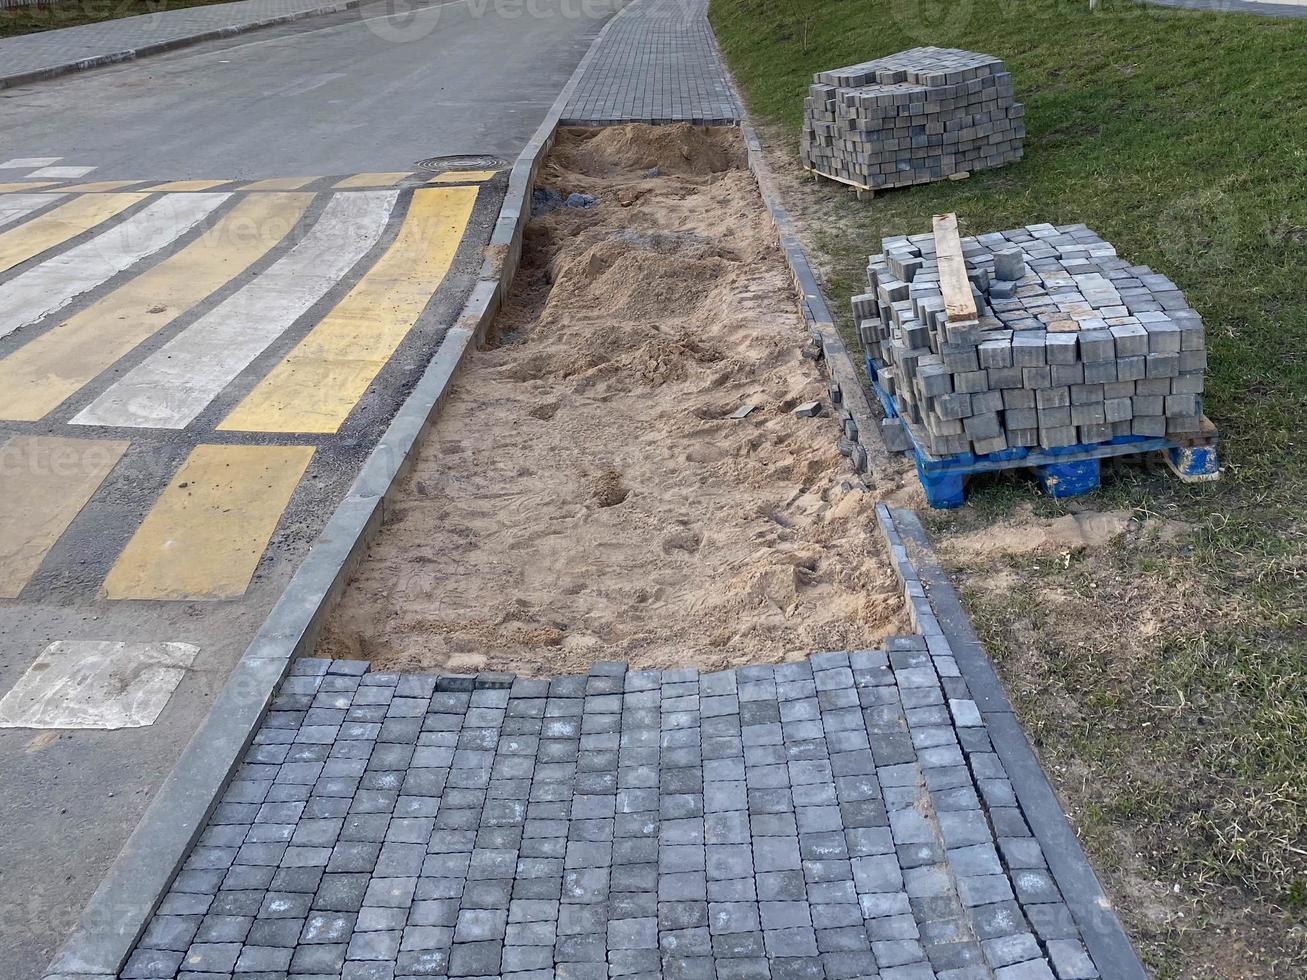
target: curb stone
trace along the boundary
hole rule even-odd
[[[359,7],[363,0],[344,0],[309,10],[266,18],[247,23],[212,29],[185,36],[152,43],[133,48],[77,60],[39,69],[0,76],[0,90],[49,79],[72,73],[124,62],[197,44],[240,34],[265,27],[281,25],[307,18],[346,11]]]
[[[531,190],[540,164],[552,147],[559,116],[612,23],[612,18],[601,29],[536,132],[515,162],[479,275],[458,319],[448,330],[426,370],[393,419],[237,665],[203,723],[198,728],[83,911],[76,926],[48,965],[44,980],[109,980],[120,971],[185,859],[245,752],[293,660],[312,651],[326,616],[343,591],[359,558],[384,519],[387,496],[405,475],[466,353],[485,331],[505,299],[520,259],[523,229],[529,217]]]

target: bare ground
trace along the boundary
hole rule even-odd
[[[635,126],[562,134],[539,182],[560,192],[594,195],[591,208],[563,207],[530,222],[515,288],[484,349],[470,355],[405,486],[323,635],[321,655],[367,658],[387,669],[507,670],[529,675],[582,671],[595,660],[624,660],[636,667],[696,666],[707,669],[799,658],[817,650],[867,647],[906,626],[899,595],[874,527],[876,499],[911,502],[920,491],[887,468],[869,493],[836,447],[836,421],[794,417],[792,408],[826,395],[819,369],[801,353],[807,339],[784,262],[736,132]],[[742,421],[727,418],[746,402],[757,407]]]

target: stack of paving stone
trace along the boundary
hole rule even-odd
[[[905,186],[996,167],[1022,159],[1024,106],[1015,102],[1012,78],[1000,60],[980,53],[922,46],[859,65],[817,73],[805,103],[805,122],[800,151],[805,166],[834,179],[871,189]]]
[[[1114,247],[1084,225],[1038,224],[960,240],[975,311],[972,316],[951,319],[943,296],[935,235],[884,238],[883,253],[870,257],[867,294],[852,299],[861,341],[877,368],[882,389],[891,394],[918,447],[934,456],[973,452],[979,455],[1021,447],[1053,448],[1107,442],[1122,436],[1188,438],[1202,431],[1205,354],[1203,322],[1171,279],[1117,257]],[[905,442],[890,448],[908,449],[901,425],[886,431]]]

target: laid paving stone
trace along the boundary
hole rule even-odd
[[[960,677],[917,638],[901,638],[887,651],[836,652],[802,662],[701,675],[693,671],[625,672],[610,664],[589,675],[479,689],[461,679],[448,691],[443,677],[321,673],[358,683],[352,706],[271,712],[225,800],[239,810],[218,808],[121,976],[137,980],[182,976],[465,977],[915,977],[1096,978],[1098,974],[988,740],[964,742],[964,731],[984,736],[984,725]],[[375,732],[350,731],[348,721],[297,742],[300,730],[333,727],[337,711],[356,711],[359,694],[384,712]]]

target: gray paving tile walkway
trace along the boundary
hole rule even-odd
[[[0,39],[0,86],[10,80],[44,72],[52,72],[87,61],[96,63],[129,57],[135,52],[161,45],[167,45],[223,31],[236,31],[253,26],[323,11],[341,10],[347,6],[346,0],[239,0],[235,2],[156,12],[97,23]]]
[[[799,662],[701,674],[694,670],[629,671],[620,663],[597,663],[587,675],[537,680],[500,675],[424,676],[369,672],[361,661],[299,660],[285,682],[245,759],[121,976],[125,978],[339,978],[347,980],[405,977],[610,978],[875,978],[886,980],[1081,980],[1098,976],[952,656],[917,635],[889,639],[884,651],[827,652]]]
[[[707,16],[707,0],[638,0],[620,13],[612,23],[563,114],[562,125],[601,125],[626,122],[729,124],[737,121],[738,116],[724,67],[717,53]]]

